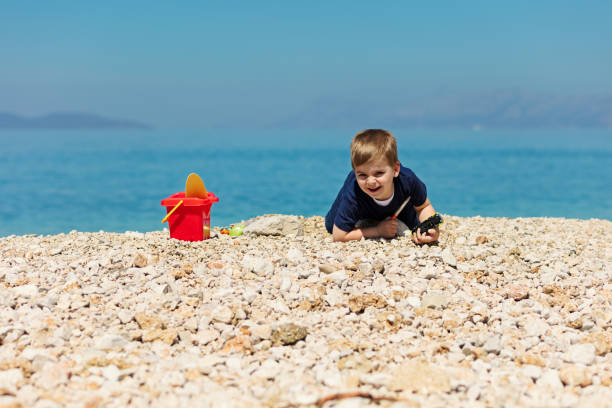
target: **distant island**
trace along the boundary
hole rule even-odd
[[[513,88],[470,93],[443,91],[418,98],[410,95],[393,100],[382,98],[368,99],[348,98],[340,96],[319,98],[297,113],[271,124],[283,128],[318,127],[322,128],[351,127],[360,124],[396,128],[458,128],[478,130],[483,129],[518,129],[522,128],[541,129],[579,128],[612,129],[612,94],[607,93],[578,95],[561,95],[540,93]]]
[[[47,115],[36,117],[25,117],[10,113],[0,112],[0,129],[152,129],[149,125],[135,121],[122,119],[115,119],[87,113],[52,113]]]

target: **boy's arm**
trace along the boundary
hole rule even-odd
[[[357,228],[349,232],[343,231],[334,224],[332,231],[333,242],[346,242],[352,240],[359,240],[363,237],[368,238],[373,238],[384,237],[391,238],[395,236],[397,225],[397,221],[394,219],[386,219],[375,226],[367,228]]]
[[[419,229],[414,233],[412,237],[413,241],[417,244],[421,244],[434,242],[438,240],[439,236],[439,232],[438,228],[434,229],[430,229],[429,231],[421,231]],[[435,214],[435,210],[427,197],[425,201],[421,206],[414,206],[419,222],[423,222],[428,218]]]

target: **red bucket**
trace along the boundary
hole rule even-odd
[[[210,212],[212,204],[220,200],[212,193],[208,192],[207,200],[195,197],[185,197],[185,192],[179,192],[161,201],[161,205],[166,207],[167,214],[182,200],[184,201],[168,219],[170,234],[171,238],[187,241],[201,241],[210,237]]]

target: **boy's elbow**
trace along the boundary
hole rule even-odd
[[[350,239],[345,238],[347,237],[333,236],[333,242],[346,242]]]
[[[334,225],[332,232],[332,236],[333,242],[345,242],[349,240],[348,237],[348,233],[344,231],[341,230]]]
[[[346,237],[345,235],[337,234],[333,233],[332,236],[333,242],[344,242],[346,241]]]

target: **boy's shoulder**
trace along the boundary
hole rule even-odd
[[[411,169],[400,164],[400,171],[398,177],[401,181],[412,180],[412,179],[417,177],[416,175]]]
[[[354,170],[350,170],[344,182],[341,190],[343,191],[343,195],[349,194],[353,196],[354,196],[358,189],[356,177]]]

